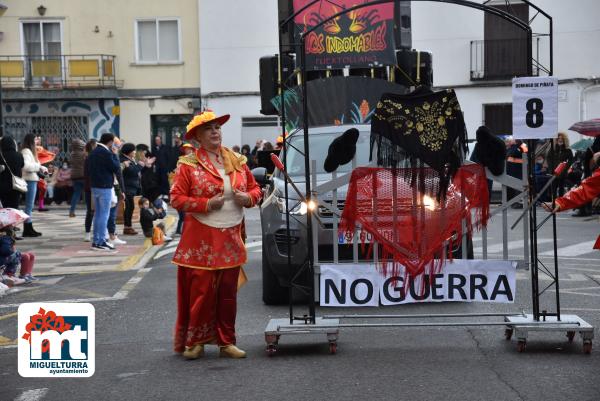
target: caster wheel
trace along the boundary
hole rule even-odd
[[[526,346],[526,341],[522,340],[519,340],[517,344],[517,351],[521,353],[522,352],[525,350]]]
[[[270,357],[274,356],[276,354],[277,350],[275,345],[273,344],[269,344],[266,349],[267,355]]]
[[[337,352],[337,343],[333,342],[329,343],[329,350],[330,354],[336,354]]]
[[[513,329],[506,328],[505,331],[504,335],[506,340],[511,340],[513,333]]]
[[[572,343],[574,339],[576,332],[574,331],[568,331],[566,335],[569,343]]]
[[[592,348],[592,343],[590,340],[589,342],[585,342],[583,345],[583,350],[584,354],[591,354]]]

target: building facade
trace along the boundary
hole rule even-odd
[[[434,87],[439,88],[455,88],[464,113],[469,137],[474,140],[476,129],[481,125],[490,125],[496,134],[512,134],[511,99],[511,77],[524,68],[522,36],[503,23],[486,16],[482,11],[455,5],[423,1],[413,1],[412,6],[412,47],[418,50],[429,51],[433,54]],[[232,113],[232,121],[224,132],[228,143],[251,143],[258,136],[273,140],[280,130],[267,116],[260,117],[260,110],[258,61],[260,57],[278,52],[277,37],[277,1],[257,0],[250,2],[200,0],[201,13],[200,17],[201,81],[203,104],[220,112]],[[554,57],[553,72],[559,79],[559,130],[566,131],[574,122],[600,116],[600,49],[597,45],[600,39],[600,2],[593,0],[578,0],[574,2],[559,0],[532,0],[553,18]],[[531,25],[534,32],[547,32],[547,20],[519,0],[503,0],[476,0],[489,6],[502,7],[525,21],[533,20]],[[533,75],[546,75],[542,67],[549,64],[549,36],[536,35],[530,45],[534,56],[543,66],[534,64]],[[579,140],[581,136],[569,130],[571,142]]]
[[[224,144],[230,146],[236,144],[241,145],[247,143],[252,147],[257,139],[264,139],[273,142],[280,133],[277,117],[260,115],[259,74],[259,58],[266,55],[272,55],[278,53],[277,1],[269,0],[240,1],[234,0],[200,0],[200,36],[202,105],[220,114],[230,113],[232,117],[223,130]]]
[[[453,5],[428,2],[412,2],[413,48],[431,51],[433,55],[434,85],[439,88],[450,87],[455,89],[465,115],[469,136],[472,140],[479,125],[489,125],[496,134],[512,134],[512,113],[511,73],[524,68],[521,36],[481,11]],[[600,39],[600,2],[592,0],[579,0],[575,2],[567,2],[559,0],[532,0],[534,4],[550,15],[553,20],[553,75],[559,79],[559,130],[567,132],[572,143],[580,139],[580,135],[567,129],[574,123],[581,120],[600,117],[600,48],[597,44]],[[543,33],[548,32],[548,20],[520,0],[507,1],[503,0],[493,0],[479,3],[502,8],[524,21],[530,21],[533,32]],[[533,75],[547,76],[542,67],[549,67],[549,36],[534,35],[531,45],[533,57],[540,61],[541,67],[533,62]]]
[[[106,132],[111,132],[130,142],[150,144],[153,135],[160,135],[167,144],[175,133],[182,133],[193,112],[200,108],[200,60],[198,40],[198,0],[183,0],[172,3],[167,9],[161,2],[138,0],[128,1],[106,0],[100,7],[76,0],[64,0],[45,3],[14,0],[2,0],[3,12],[0,18],[0,73],[3,93],[5,132],[14,136],[18,141],[29,132],[40,134],[46,147],[58,152],[60,158],[66,157],[71,139],[77,137],[82,139],[97,138]]]

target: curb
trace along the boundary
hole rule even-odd
[[[151,261],[154,256],[164,247],[166,246],[166,242],[160,245],[152,245],[151,239],[147,238],[144,243],[143,249],[136,254],[129,257],[118,265],[114,270],[119,271],[138,270],[145,267],[146,264]],[[168,236],[173,233],[176,220],[175,217],[170,215],[165,218],[165,230]]]

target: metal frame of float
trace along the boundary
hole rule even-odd
[[[528,219],[523,219],[524,245],[524,255],[518,266],[530,269],[532,288],[532,313],[518,312],[514,313],[412,314],[335,314],[316,317],[317,288],[319,281],[318,237],[315,227],[318,223],[318,211],[308,210],[306,217],[306,227],[309,237],[307,257],[299,272],[292,273],[291,257],[288,251],[288,265],[290,276],[289,318],[271,319],[265,330],[266,350],[269,356],[275,354],[281,336],[298,335],[326,335],[331,353],[336,354],[340,328],[415,327],[464,327],[505,326],[505,339],[510,340],[514,335],[517,339],[517,351],[524,352],[529,332],[565,332],[569,342],[573,341],[575,334],[580,332],[583,342],[583,352],[590,354],[595,328],[576,315],[561,315],[560,303],[556,227],[556,215],[551,215],[554,257],[554,270],[550,270],[538,257],[537,232],[548,219],[538,225],[535,204],[536,198],[534,180],[535,140],[528,140],[529,151],[523,165],[523,180],[506,175],[497,177],[486,171],[488,177],[502,185],[502,205],[491,214],[502,213],[503,241],[503,259],[508,261],[508,218],[507,209],[517,202],[523,201]],[[308,106],[305,43],[306,36],[320,26],[346,13],[368,6],[391,3],[399,4],[401,0],[375,0],[370,2],[351,7],[329,17],[300,35],[300,66],[289,76],[283,76],[282,66],[279,62],[279,72],[281,105],[284,105],[283,93],[289,80],[298,74],[302,88],[302,102],[306,191],[301,196],[308,202],[327,192],[333,192],[333,201],[331,207],[327,207],[334,217],[333,230],[337,236],[337,221],[340,211],[337,206],[337,188],[349,183],[350,173],[339,177],[333,172],[329,182],[318,185],[316,178],[316,161],[310,159],[309,146]],[[530,25],[539,14],[548,19],[549,33],[537,33],[536,36],[547,36],[549,40],[549,67],[545,67],[537,60],[533,60],[531,46],[527,46],[528,66],[528,75],[532,75],[532,62],[549,75],[553,75],[553,31],[552,18],[540,8],[526,0],[520,0],[536,11],[534,17],[527,23],[504,11],[487,5],[465,0],[412,0],[453,4],[477,9],[500,17],[525,31],[530,43],[533,35]],[[295,315],[292,294],[294,288],[308,295],[307,314]],[[321,0],[314,0],[279,23],[279,55],[283,53],[282,36],[297,14]],[[540,310],[540,296],[553,286],[555,290],[554,311]],[[281,110],[284,157],[283,164],[287,167],[286,152],[288,140],[285,134],[285,106]],[[303,271],[308,271],[314,279],[307,288],[296,281]],[[539,272],[549,275],[552,281],[545,289],[539,290]],[[359,263],[357,234],[353,237],[353,258],[355,263]],[[483,259],[487,259],[487,232],[484,228],[482,235]],[[290,238],[290,213],[287,207],[286,218],[288,249],[291,249]],[[523,191],[511,200],[507,200],[507,187]],[[334,240],[334,264],[339,264],[337,245]],[[378,263],[377,246],[374,246],[373,262]],[[285,200],[289,201],[289,187],[285,184]],[[462,242],[464,256],[466,253],[466,233]],[[347,320],[364,320],[358,323],[341,323]],[[489,317],[492,321],[480,321]],[[353,159],[353,169],[357,165]]]

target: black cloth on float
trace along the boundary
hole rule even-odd
[[[497,176],[504,173],[506,158],[506,145],[500,138],[493,134],[491,132],[487,126],[480,126],[476,133],[476,141],[477,141],[471,156],[471,161],[478,163],[489,169],[491,173]]]
[[[411,177],[412,180],[418,179],[419,190],[444,196],[451,178],[461,165],[462,159],[461,152],[467,152],[465,124],[457,97],[452,89],[434,92],[424,88],[419,88],[413,92],[405,95],[389,93],[383,94],[377,106],[371,122],[371,157],[375,144],[377,148],[377,165],[385,167],[405,167],[413,168],[422,167],[424,162],[438,173],[439,187],[427,184],[437,181],[424,177]]]
[[[341,165],[349,163],[353,158],[356,152],[356,144],[359,137],[359,131],[355,128],[350,128],[341,135],[333,140],[328,149],[328,154],[324,164],[324,170],[329,173],[334,171]]]

